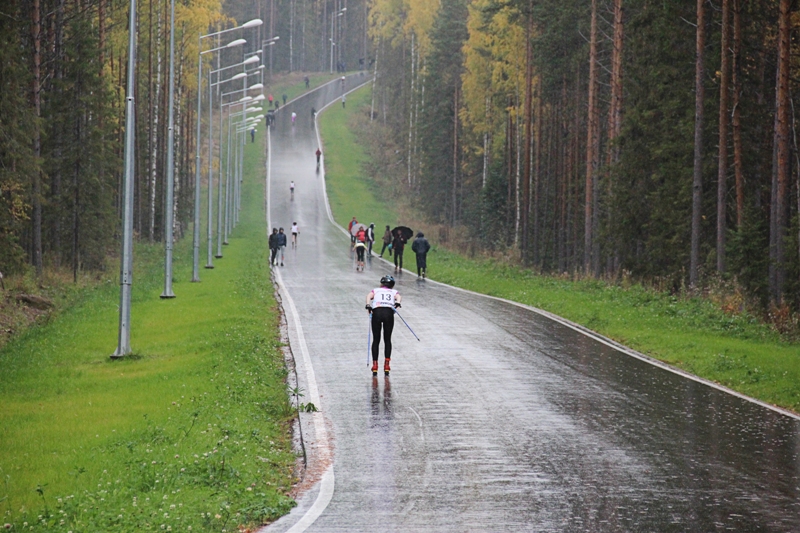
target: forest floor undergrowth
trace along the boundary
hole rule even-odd
[[[323,114],[320,121],[326,161],[326,183],[334,217],[343,227],[355,215],[360,222],[376,224],[376,238],[379,242],[385,226],[403,225],[425,232],[432,246],[428,259],[428,275],[432,279],[477,292],[526,304],[559,315],[649,356],[767,403],[800,413],[800,343],[788,340],[758,317],[744,313],[728,313],[708,298],[659,291],[629,280],[618,282],[539,274],[512,261],[478,254],[467,254],[463,248],[456,250],[440,241],[441,228],[427,222],[411,207],[412,199],[392,196],[385,184],[368,176],[368,151],[363,148],[369,131],[370,90],[368,86],[352,95],[347,110],[334,106]],[[413,251],[406,252],[406,263],[413,265]]]

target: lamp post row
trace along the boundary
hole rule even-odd
[[[128,80],[126,90],[126,122],[124,146],[122,245],[120,269],[120,306],[118,344],[111,358],[121,358],[131,353],[130,338],[130,320],[133,265],[133,231],[134,155],[135,133],[134,129],[135,105],[134,97],[136,52],[136,0],[130,0],[128,55]],[[165,286],[160,298],[175,298],[172,288],[172,265],[174,197],[174,1],[171,0],[169,103],[166,203],[165,208]],[[245,44],[246,40],[238,39],[218,48],[202,51],[203,39],[238,30],[257,27],[263,23],[260,19],[253,19],[240,26],[198,36],[198,82],[194,217],[192,282],[199,282],[199,235],[201,198],[200,183],[200,152],[202,85],[202,55]],[[210,166],[209,175],[209,267],[211,263],[212,177]],[[209,136],[211,149],[212,103],[209,99]],[[210,165],[212,152],[210,148],[209,153]]]

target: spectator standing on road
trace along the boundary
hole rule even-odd
[[[280,266],[284,266],[284,261],[285,249],[287,245],[287,237],[284,232],[284,228],[279,228],[279,232],[276,237],[278,247],[280,254]]]
[[[291,120],[293,125],[295,124],[296,120],[296,112],[292,112],[291,115]]]
[[[390,230],[390,226],[387,225],[384,234],[382,238],[383,246],[379,256],[382,257],[384,252],[388,246],[389,256],[393,255],[392,254],[392,250],[391,245],[393,238],[392,234]]]
[[[319,166],[322,153],[320,149],[318,148],[315,153],[316,157],[317,166]]]
[[[426,261],[426,255],[430,249],[430,245],[422,232],[418,232],[412,246],[412,250],[416,255],[416,260],[418,275],[418,277],[426,278],[426,270],[427,266]]]
[[[268,241],[268,245],[270,250],[270,265],[274,267],[276,259],[278,248],[278,229],[273,227],[272,233],[269,237]]]
[[[392,242],[392,247],[394,255],[395,272],[400,272],[403,268],[403,253],[406,239],[402,232],[398,230],[394,235],[394,238]]]
[[[312,123],[315,118],[317,113],[315,108],[313,106],[311,109],[311,113]]]
[[[371,257],[373,244],[375,240],[375,236],[374,232],[375,224],[371,223],[368,228],[366,232],[367,254]]]

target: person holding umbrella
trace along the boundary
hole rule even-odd
[[[412,250],[416,255],[416,261],[418,274],[418,278],[422,276],[423,280],[426,276],[426,257],[427,253],[430,249],[430,245],[422,232],[418,232],[412,246]]]
[[[351,244],[355,244],[355,234],[353,230],[353,227],[358,224],[357,219],[354,215],[352,219],[349,223],[348,226],[348,231],[350,232],[351,236]]]
[[[391,339],[394,322],[395,309],[400,308],[401,297],[398,291],[394,290],[395,281],[392,276],[388,275],[380,278],[380,287],[372,290],[366,297],[366,308],[371,318],[371,328],[373,339],[371,347],[372,363],[371,369],[373,376],[377,376],[381,330],[383,330],[384,344],[384,372],[387,377],[390,371],[390,361],[392,353],[392,343]]]

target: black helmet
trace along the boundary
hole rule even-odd
[[[390,275],[386,275],[381,278],[380,281],[381,286],[384,286],[392,289],[395,284],[395,279]]]

